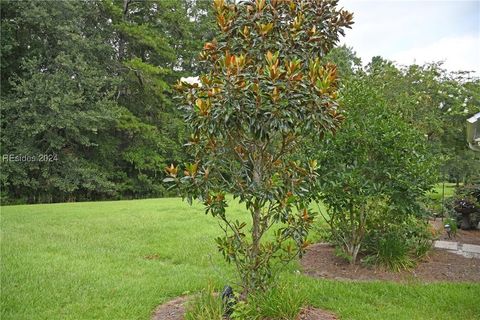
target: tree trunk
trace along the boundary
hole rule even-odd
[[[251,285],[256,286],[257,282],[254,275],[258,275],[257,270],[259,265],[258,260],[258,256],[260,248],[260,241],[261,237],[260,226],[260,219],[261,207],[255,207],[252,213],[253,222],[252,231],[252,244],[251,259],[253,272],[253,276],[251,280],[252,281]]]
[[[123,61],[125,54],[125,38],[123,34],[121,33],[120,32],[119,45],[119,61]],[[129,4],[130,4],[131,0],[124,0],[123,3],[123,11],[122,20],[125,21],[127,20],[127,16]]]
[[[470,230],[471,228],[470,217],[470,213],[462,213],[462,220],[460,228],[463,230]]]
[[[251,213],[252,215],[252,244],[250,256],[252,271],[247,290],[251,289],[255,289],[258,285],[258,272],[259,264],[258,257],[260,249],[260,241],[262,236],[261,227],[261,207],[259,202],[256,199]],[[262,180],[260,171],[261,169],[261,160],[255,161],[252,169],[253,171],[253,181],[258,189],[261,185],[261,180]]]
[[[352,249],[353,249],[351,253],[351,259],[352,257],[351,264],[354,265],[355,265],[357,260],[357,258],[360,248],[360,244],[355,244],[357,245],[354,245]]]
[[[350,219],[352,231],[351,236],[351,242],[347,249],[351,259],[350,264],[355,265],[357,261],[358,254],[360,250],[363,240],[365,232],[365,228],[367,216],[366,209],[365,205],[360,206],[356,212],[353,205],[351,205],[350,210]],[[356,220],[359,226],[355,226],[355,222]]]

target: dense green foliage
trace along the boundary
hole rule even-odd
[[[188,140],[184,122],[172,100],[172,86],[181,76],[191,76],[208,70],[209,64],[200,65],[197,58],[204,42],[213,39],[215,22],[211,1],[175,0],[21,1],[1,0],[1,133],[0,137],[2,162],[0,178],[2,203],[53,202],[164,196],[169,194],[162,183],[162,169],[168,163],[183,163],[189,160],[181,146]],[[437,167],[446,181],[467,182],[480,170],[480,155],[466,148],[464,122],[468,116],[480,111],[480,82],[466,73],[448,73],[438,64],[419,66],[398,67],[378,57],[367,66],[371,76],[370,85],[383,93],[388,109],[427,136],[431,149],[442,162]],[[331,51],[321,63],[334,62],[341,80],[351,77],[362,68],[360,61],[352,51],[343,47]],[[268,37],[269,21],[260,21],[260,27]],[[255,33],[257,26],[252,26],[243,31]],[[285,91],[279,86],[276,94],[284,95]],[[317,46],[316,37],[311,45]],[[260,40],[259,45],[269,45]],[[322,48],[320,56],[327,52]]]
[[[167,162],[185,158],[180,145],[184,141],[183,124],[171,101],[170,85],[182,75],[198,70],[194,58],[204,40],[198,30],[207,30],[210,23],[208,5],[204,2],[168,0],[130,1],[106,1],[2,1],[1,85],[2,151],[2,171],[1,180],[2,202],[49,202],[157,196],[165,195],[165,190],[158,176]],[[29,157],[31,161],[10,161],[9,156]]]
[[[423,135],[411,127],[397,115],[393,113],[382,95],[371,83],[371,78],[369,74],[360,73],[344,82],[346,87],[342,90],[342,101],[346,108],[347,118],[341,130],[323,145],[315,147],[319,157],[320,185],[323,200],[329,209],[327,220],[330,225],[334,237],[342,246],[355,263],[363,241],[370,231],[382,229],[382,225],[371,226],[371,221],[374,216],[383,217],[382,223],[389,221],[401,221],[410,214],[420,214],[419,200],[435,183],[435,162],[428,149],[427,142]]]
[[[480,111],[480,79],[470,77],[468,73],[456,72],[448,72],[441,68],[441,64],[437,63],[427,64],[422,66],[414,65],[399,68],[379,57],[375,57],[367,67],[371,80],[371,86],[380,90],[391,112],[399,116],[408,124],[423,133],[427,139],[431,151],[440,161],[438,168],[443,180],[449,180],[457,183],[470,181],[480,169],[480,154],[469,149],[465,142],[466,132],[466,119]]]
[[[433,63],[422,65],[398,66],[380,57],[375,57],[363,70],[359,59],[352,50],[346,47],[339,47],[331,51],[327,59],[339,66],[339,76],[344,81],[364,72],[368,74],[369,87],[377,92],[385,102],[389,112],[398,116],[410,126],[418,130],[425,135],[430,149],[440,161],[438,169],[444,179],[458,183],[470,181],[480,169],[480,154],[470,150],[465,142],[466,128],[466,119],[480,111],[480,79],[467,72],[447,72],[440,63]]]
[[[203,214],[203,206],[198,204],[191,207],[177,198],[166,199],[14,206],[2,207],[0,276],[2,285],[1,308],[1,319],[31,320],[48,319],[56,320],[103,319],[148,319],[157,305],[181,295],[199,292],[210,282],[217,292],[227,283],[234,280],[234,270],[215,251],[214,237],[221,234],[214,218]],[[276,300],[274,292],[255,305],[270,306],[297,298],[298,294],[306,298],[306,304],[331,310],[343,319],[423,319],[428,320],[475,319],[479,313],[478,297],[480,293],[480,283],[418,283],[414,281],[406,283],[336,281],[315,279],[293,273],[299,266],[293,262],[282,272],[278,288],[285,287],[289,296]],[[228,198],[230,213],[239,218],[248,214],[243,205]],[[266,307],[261,312],[266,316],[276,315]]]
[[[26,196],[30,202],[47,201],[61,192],[62,196],[56,200],[65,200],[67,194],[73,196],[80,187],[86,194],[113,193],[114,185],[108,178],[108,166],[104,167],[106,154],[102,150],[108,147],[108,132],[114,129],[119,107],[112,98],[115,92],[115,79],[110,76],[108,63],[111,59],[111,49],[105,42],[103,37],[108,30],[97,30],[106,18],[102,13],[100,5],[83,2],[55,2],[14,1],[2,3],[2,99],[2,154],[38,156],[42,154],[54,155],[48,161],[2,162],[2,192],[15,200]],[[98,148],[100,152],[91,152]]]
[[[299,147],[307,136],[314,137],[313,141],[318,144],[325,134],[336,131],[343,117],[338,111],[336,69],[334,65],[322,63],[322,59],[336,43],[343,30],[353,24],[351,13],[337,8],[337,1],[322,2],[313,0],[291,1],[270,1],[260,0],[229,4],[222,0],[216,0],[214,5],[219,31],[214,40],[205,44],[201,57],[206,63],[208,73],[201,76],[199,85],[179,82],[177,89],[183,94],[181,103],[191,135],[189,144],[193,160],[182,170],[172,164],[166,170],[169,176],[166,181],[175,182],[188,200],[197,199],[203,202],[207,212],[219,218],[225,235],[216,239],[220,250],[228,261],[235,263],[245,293],[265,288],[272,275],[272,260],[277,258],[287,262],[307,247],[306,237],[314,215],[309,205],[318,195],[315,185],[317,164],[315,160],[302,157]],[[240,199],[251,213],[252,227],[247,233],[245,221],[232,219],[226,211],[225,193]],[[265,239],[264,235],[270,228],[275,229],[275,239]],[[284,245],[291,239],[296,246]]]
[[[478,90],[478,79],[469,79],[463,74],[448,74],[437,64],[421,66],[398,67],[378,57],[374,58],[366,68],[362,68],[354,53],[345,46],[332,51],[326,58],[338,64],[342,86],[340,91],[341,101],[346,111],[346,120],[341,130],[324,144],[307,150],[318,155],[321,180],[319,190],[328,209],[324,219],[329,223],[332,239],[346,252],[346,257],[354,264],[359,253],[370,255],[370,259],[385,265],[407,267],[418,257],[423,255],[430,248],[431,236],[424,226],[418,234],[411,236],[404,230],[397,229],[408,221],[412,229],[423,226],[422,221],[412,222],[424,214],[426,205],[424,196],[437,180],[450,178],[455,181],[471,181],[480,167],[479,157],[465,144],[465,119],[480,110]]]

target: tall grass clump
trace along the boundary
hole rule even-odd
[[[231,318],[237,320],[277,319],[288,320],[293,320],[297,319],[301,309],[306,303],[307,299],[306,292],[302,292],[296,285],[278,284],[265,292],[258,292],[250,296],[246,301],[242,301],[237,304]]]
[[[185,316],[184,315],[185,320],[222,320],[224,312],[222,302],[221,300],[215,292],[212,286],[208,286],[207,288],[203,290],[190,301],[187,306]]]
[[[385,268],[394,271],[408,270],[414,268],[418,262],[426,257],[432,248],[434,235],[429,228],[428,223],[414,216],[410,216],[399,224],[389,223],[382,228],[371,230],[367,236],[366,257],[365,261]]]

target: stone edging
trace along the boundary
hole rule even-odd
[[[433,243],[435,248],[443,249],[453,253],[461,255],[468,258],[476,258],[480,259],[480,245],[467,244],[463,244],[458,242],[450,241],[444,241],[438,240]]]

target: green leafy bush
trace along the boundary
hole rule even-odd
[[[389,106],[379,90],[369,84],[369,77],[361,74],[356,78],[346,81],[342,94],[342,100],[347,107],[348,116],[342,129],[334,136],[327,138],[327,142],[318,147],[319,173],[322,178],[318,189],[328,210],[326,218],[338,245],[351,257],[350,261],[354,264],[372,225],[371,220],[376,219],[381,227],[390,222],[398,223],[410,214],[423,215],[421,200],[434,184],[436,175],[435,160],[428,147],[424,135],[414,129],[400,117],[392,113]]]

